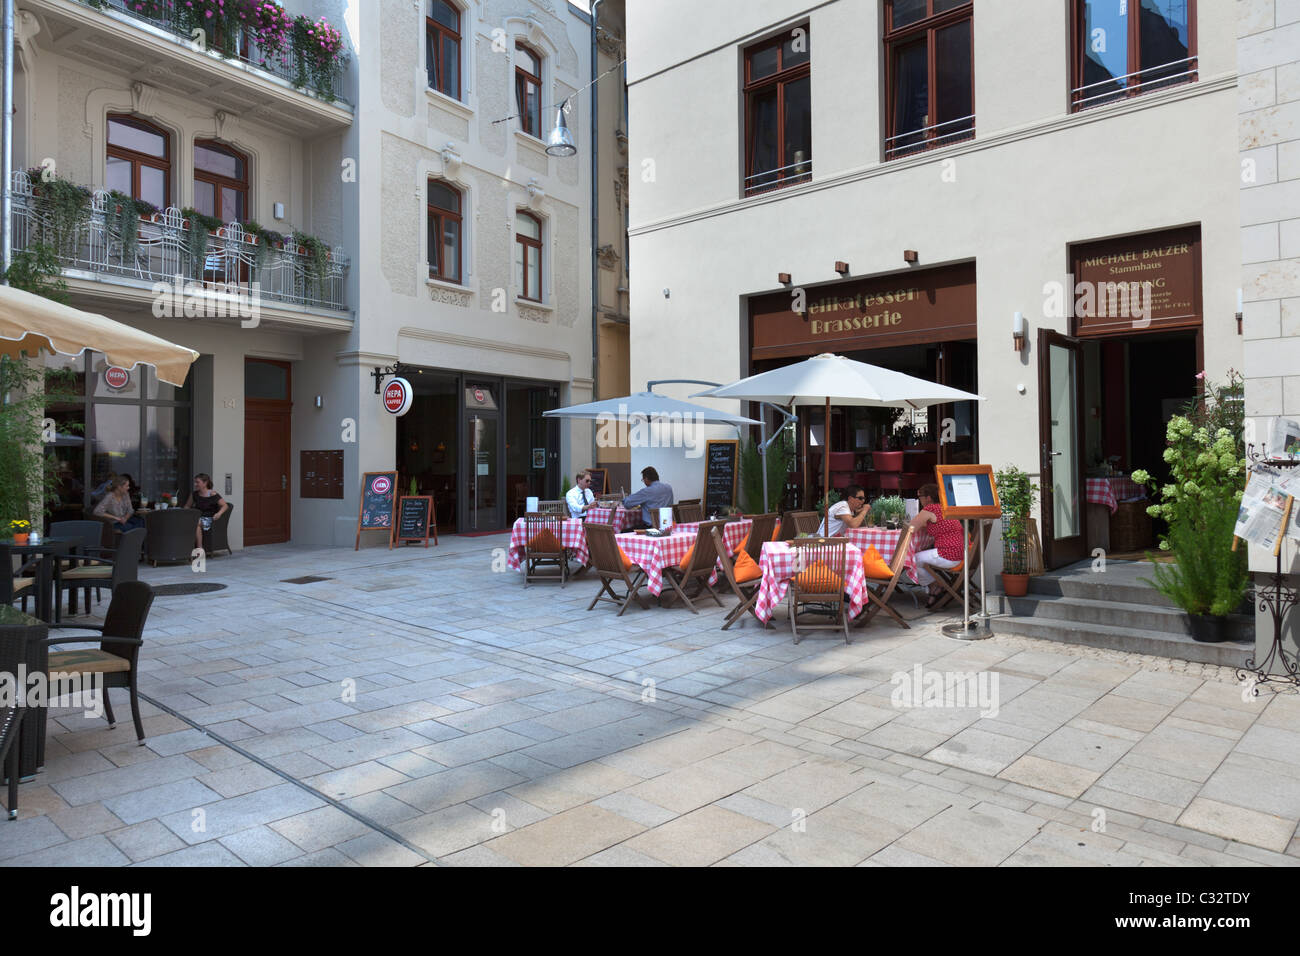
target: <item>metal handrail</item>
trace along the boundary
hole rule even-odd
[[[188,222],[179,208],[170,207],[147,220],[139,219],[134,255],[129,256],[116,217],[108,214],[111,197],[103,190],[95,191],[85,215],[72,221],[61,220],[43,210],[27,172],[15,170],[12,187],[14,251],[22,251],[40,242],[53,248],[65,271],[80,271],[172,287],[178,275],[185,285],[197,283],[207,292],[254,295],[265,301],[279,302],[314,309],[347,312],[346,289],[350,261],[338,246],[330,252],[323,271],[318,273],[313,258],[292,248],[267,249],[238,223],[229,223],[209,235],[201,259],[190,251]]]
[[[1173,81],[1194,78],[1198,75],[1198,56],[1193,56],[1179,60],[1170,61],[1127,74],[1095,82],[1071,89],[1072,100],[1075,106],[1085,105],[1091,101],[1104,99],[1109,100],[1139,93],[1149,84],[1159,83],[1163,85]],[[1161,75],[1088,96],[1079,96],[1083,91],[1101,86],[1113,86],[1134,77],[1139,77],[1143,74],[1189,63],[1190,68],[1178,73]]]
[[[811,176],[811,159],[807,159],[749,175],[745,179],[746,184],[755,179],[774,176],[781,178],[785,171],[801,167],[808,167],[802,172],[796,173],[790,177],[784,177],[792,179]]]
[[[886,138],[886,142],[906,137],[916,136],[919,134],[924,134],[942,127],[975,119],[975,114],[971,114],[966,116],[901,133]],[[936,139],[943,138],[967,132],[967,130],[959,130],[954,133],[945,134],[941,137],[935,137]]]
[[[239,45],[248,49],[248,55],[224,53],[226,59],[237,61],[245,66],[268,73],[329,102],[339,102],[351,105],[341,96],[344,60],[336,61],[326,76],[314,78],[301,58],[289,46],[279,51],[263,50],[258,47],[252,35],[246,29]],[[136,10],[134,0],[105,0],[108,9],[132,19],[147,24],[180,38],[188,45],[191,41],[190,33],[182,25],[176,13],[176,6],[171,7],[171,16],[149,16],[142,10]]]

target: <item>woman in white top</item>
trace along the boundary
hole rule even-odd
[[[829,510],[827,520],[823,522],[819,530],[819,535],[825,537],[833,537],[841,535],[846,528],[856,528],[861,526],[870,512],[870,507],[867,503],[864,489],[856,485],[849,485],[844,490],[842,500],[832,505]],[[829,530],[826,528],[829,521]]]

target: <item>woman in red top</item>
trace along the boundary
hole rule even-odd
[[[931,596],[926,607],[932,607],[943,592],[931,574],[925,568],[925,564],[945,568],[954,568],[961,563],[964,553],[964,536],[961,522],[954,519],[944,519],[938,500],[938,486],[930,482],[918,489],[918,499],[921,509],[911,522],[911,526],[917,531],[925,530],[934,540],[935,547],[918,553],[916,557],[917,583],[927,585]]]

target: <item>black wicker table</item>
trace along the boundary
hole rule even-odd
[[[15,690],[20,676],[30,677],[33,673],[46,673],[48,666],[48,653],[45,643],[48,633],[47,625],[40,619],[23,613],[13,607],[0,605],[0,674],[7,675],[2,678]],[[33,776],[44,763],[47,705],[28,707],[19,727],[19,778],[25,779]]]

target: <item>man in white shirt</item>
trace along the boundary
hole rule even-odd
[[[566,502],[571,518],[583,518],[587,510],[595,504],[595,495],[590,489],[592,481],[591,475],[584,471],[577,475],[577,482],[566,495]]]
[[[831,506],[827,518],[819,529],[819,536],[832,537],[842,535],[846,528],[856,528],[861,526],[870,512],[870,507],[867,503],[864,489],[856,485],[849,485],[844,491],[842,499]],[[829,532],[826,528],[829,521]]]

